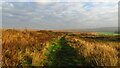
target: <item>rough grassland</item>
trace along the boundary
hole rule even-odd
[[[94,67],[101,66],[119,66],[120,64],[119,59],[120,61],[120,41],[118,41],[119,37],[117,36],[104,36],[98,35],[95,33],[85,32],[81,33],[67,32],[57,32],[46,30],[33,31],[23,30],[16,30],[10,29],[8,30],[3,30],[2,33],[2,62],[3,62],[2,66],[16,66],[20,67],[29,66],[43,66],[47,68],[48,67],[59,67],[61,68],[61,66],[67,67],[70,66],[96,66]]]

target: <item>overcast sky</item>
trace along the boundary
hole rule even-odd
[[[118,25],[118,3],[116,2],[3,2],[2,5],[2,24],[3,28],[9,28],[24,29],[25,27],[29,29],[51,29],[55,30],[72,29],[91,28],[108,27],[117,27]]]

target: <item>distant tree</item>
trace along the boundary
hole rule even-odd
[[[114,33],[120,34],[120,31],[115,31]]]

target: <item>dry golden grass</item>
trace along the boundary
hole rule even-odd
[[[66,43],[74,49],[76,50],[77,54],[77,56],[82,58],[83,59],[79,61],[86,63],[86,65],[97,66],[116,66],[120,65],[120,42],[110,41],[98,41],[95,39],[89,39],[92,38],[100,37],[102,37],[95,34],[97,33],[80,32],[82,33],[71,33],[64,31],[51,31],[43,30],[39,31],[35,30],[23,30],[6,29],[2,30],[2,36],[0,35],[2,38],[2,56],[3,66],[44,66],[44,61],[45,61],[47,57],[43,55],[48,51],[46,50],[49,46],[52,40],[59,39],[62,37],[66,39],[67,40],[62,40],[61,39],[62,43]],[[60,45],[58,46],[62,46],[62,44],[58,41]],[[87,37],[91,37],[89,38],[85,38]],[[62,61],[64,61],[63,59]],[[78,64],[79,66],[79,63]]]
[[[119,51],[116,49],[119,49],[120,45],[120,42],[119,44],[114,42],[103,42],[105,43],[101,42],[98,42],[94,40],[93,42],[88,42],[89,38],[88,40],[84,39],[82,39],[76,36],[72,37],[73,36],[67,36],[66,38],[69,45],[75,48],[78,53],[79,56],[85,59],[83,60],[87,63],[88,63],[93,66],[118,66],[119,64],[119,59],[120,57],[118,56],[119,54],[118,55]]]
[[[45,49],[49,44],[50,41],[58,37],[58,35],[50,33],[49,34],[40,32],[32,32],[24,30],[25,31],[11,30],[3,30],[2,35],[2,56],[3,66],[13,66],[24,65],[22,66],[30,65],[34,65],[38,66],[36,65],[42,66],[43,64],[43,60],[46,58],[42,56],[44,51],[45,51]]]

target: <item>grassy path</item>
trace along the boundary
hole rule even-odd
[[[57,57],[57,51],[61,49],[61,45],[59,43],[60,38],[59,38],[55,40],[51,42],[51,43],[47,49],[46,54],[45,52],[45,56],[47,56],[47,60],[45,60],[45,66],[54,66],[55,65],[56,57],[57,59],[56,55]]]
[[[47,59],[46,61],[45,59],[45,65],[48,66],[52,66],[56,67],[57,65],[57,67],[64,66],[68,67],[69,66],[75,66],[77,62],[78,63],[82,63],[78,60],[81,60],[77,58],[79,57],[76,57],[76,53],[74,49],[75,48],[73,48],[67,44],[67,42],[65,40],[65,36],[64,36],[56,40],[54,40],[51,44],[51,46],[50,44],[48,48],[47,49],[47,53],[46,51],[45,56],[49,57]]]
[[[58,52],[57,50],[57,56],[56,63],[57,61],[57,66],[74,66],[75,64],[74,60],[75,58],[75,54],[76,54],[74,49],[68,45],[66,41],[65,42],[65,37],[62,37],[59,42],[61,46],[61,48]]]

